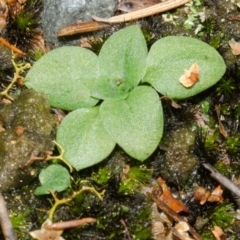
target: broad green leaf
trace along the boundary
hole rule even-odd
[[[214,85],[224,75],[226,68],[225,64],[219,53],[211,46],[199,40],[190,37],[174,36],[170,36],[161,39],[154,43],[150,50],[147,61],[147,70],[143,80],[143,82],[148,82],[158,91],[162,94],[175,99],[183,99],[197,94]],[[189,69],[194,62],[198,64],[200,71],[200,76],[196,84],[189,88],[184,87],[179,81],[179,79],[184,73],[184,69]]]
[[[63,191],[69,187],[70,187],[70,177],[69,173],[66,168],[58,164],[53,164],[42,170],[40,174],[39,175],[39,179],[41,183],[42,186],[38,187],[35,191],[35,195],[37,195],[50,194],[50,190],[54,192],[59,192]]]
[[[145,86],[141,86],[132,90],[127,98],[123,100],[104,101],[100,107],[100,115],[104,125],[116,142],[132,157],[141,161],[143,161],[151,155],[158,145],[162,136],[163,128],[163,116],[161,104],[159,97],[155,90],[150,87]]]
[[[99,114],[99,107],[95,107],[93,108],[84,108],[76,110],[67,115],[63,120],[57,131],[57,142],[62,146],[65,151],[64,157],[74,168],[78,170],[83,169],[98,163],[108,156],[112,151],[115,146],[115,142],[112,138],[104,128],[101,122]]]
[[[78,108],[94,106],[97,102],[97,100],[91,97],[89,88],[91,88],[98,75],[97,64],[97,56],[89,50],[78,47],[69,46],[67,47],[61,47],[49,52],[37,61],[30,70],[26,76],[25,84],[29,88],[31,88],[38,92],[42,92],[46,94],[49,99],[52,106],[58,108],[69,110],[74,110]]]
[[[113,34],[103,45],[98,58],[99,64],[100,78],[96,83],[95,87],[92,92],[93,96],[97,98],[106,100],[113,99],[124,99],[132,88],[137,86],[142,79],[145,73],[146,68],[147,50],[146,42],[142,33],[139,27],[135,25],[127,27]]]

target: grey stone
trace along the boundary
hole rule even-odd
[[[57,37],[57,32],[61,29],[68,26],[73,24],[82,22],[91,21],[94,15],[101,17],[106,18],[113,16],[117,4],[117,0],[56,0],[58,1],[52,0],[43,0],[44,8],[41,15],[44,34],[44,39],[49,42],[54,44],[58,44],[62,41]]]
[[[50,113],[50,105],[44,94],[38,93],[28,89],[23,91],[17,99],[12,104],[0,105],[0,122],[6,130],[0,132],[0,192],[23,186],[27,184],[38,175],[38,174],[44,161],[37,161],[26,167],[32,153],[36,156],[42,157],[45,156],[45,151],[54,149],[52,141],[55,139],[56,125],[56,120],[54,115]],[[24,130],[21,132],[16,132],[20,126]]]

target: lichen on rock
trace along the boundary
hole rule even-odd
[[[193,149],[192,148],[194,144],[196,132],[191,126],[183,126],[178,129],[170,136],[168,137],[167,141],[167,146],[164,147],[165,153],[162,160],[160,173],[163,178],[167,181],[172,182],[178,185],[183,186],[188,178],[191,172],[197,164],[197,160],[193,153]]]

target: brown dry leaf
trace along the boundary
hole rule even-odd
[[[221,236],[225,235],[224,234],[223,230],[219,227],[218,226],[214,226],[214,227],[212,231],[213,235],[215,236],[216,240],[221,240]]]
[[[152,233],[154,236],[162,234],[165,232],[165,228],[163,224],[164,223],[158,222],[153,222],[152,225],[152,230],[151,228],[152,232]]]
[[[193,63],[195,64],[192,64],[190,68],[184,70],[184,74],[179,78],[179,81],[183,86],[188,88],[193,86],[199,79],[199,67],[197,63]]]
[[[187,233],[189,230],[189,225],[185,222],[181,222],[181,221],[174,226],[174,227],[178,232],[180,235],[182,240],[195,240],[192,238],[190,238],[188,233]]]
[[[208,199],[209,202],[221,202],[223,201],[223,197],[222,196],[223,190],[220,184],[217,188],[215,188]]]
[[[200,201],[201,206],[202,205],[205,204],[207,200],[211,194],[210,191],[209,191],[204,188],[200,186],[199,186],[195,189],[194,194],[194,199]]]
[[[214,189],[211,194],[209,191],[202,187],[197,187],[194,193],[194,199],[200,201],[201,206],[202,205],[206,203],[207,201],[210,202],[221,202],[223,201],[223,197],[222,196],[223,190],[220,184],[219,186]]]
[[[9,12],[10,12],[12,17],[16,16],[22,11],[23,7],[23,6],[20,2],[16,1],[9,1],[8,4]]]
[[[19,3],[22,4],[26,3],[27,0],[18,0]]]
[[[200,113],[193,111],[195,119],[197,126],[207,129],[208,129],[207,125],[205,123],[206,120],[204,118]]]
[[[163,192],[161,196],[160,197],[161,200],[166,204],[173,210],[178,213],[183,211],[184,212],[189,212],[188,208],[186,207],[182,201],[174,198],[171,193],[163,179],[159,177],[157,181],[159,186],[161,187]]]
[[[151,228],[152,234],[155,240],[173,240],[172,237],[171,226],[172,228],[172,219],[171,219],[165,214],[163,212],[159,213],[156,203],[153,203],[152,208],[152,230]]]
[[[17,2],[17,0],[3,0],[8,4],[12,4]]]
[[[79,46],[85,48],[91,49],[92,47],[91,43],[88,38],[85,37],[85,38],[80,39],[79,42]]]
[[[232,54],[235,55],[240,55],[240,42],[237,42],[233,39],[231,39],[228,43],[230,46],[232,50]]]
[[[144,8],[149,7],[156,4],[162,2],[159,0],[128,0],[130,1],[124,0],[126,1],[122,0],[124,1],[120,1],[118,5],[117,10],[125,12],[131,12],[139,10]]]
[[[167,96],[162,96],[161,99],[169,100],[171,102],[171,106],[174,108],[177,108],[175,109],[181,108],[181,105],[180,105],[175,101],[171,98]]]
[[[215,105],[215,109],[217,114],[219,125],[219,130],[222,135],[226,138],[228,137],[228,134],[224,126],[221,121],[220,110],[220,105]]]
[[[2,125],[0,121],[0,132],[5,131],[5,127],[4,129]]]
[[[0,31],[3,30],[7,23],[6,20],[8,16],[8,8],[4,0],[0,0]]]
[[[52,223],[53,222],[49,219],[48,219],[42,224],[41,229],[29,232],[29,233],[34,239],[41,240],[51,239],[52,240],[65,240],[61,236],[63,232],[62,230],[49,230],[45,229],[46,224],[47,225],[51,225]]]
[[[34,37],[35,38],[31,40],[31,42],[33,46],[34,51],[37,50],[38,50],[42,53],[48,53],[46,52],[50,51],[49,47],[45,45],[45,40],[44,42],[43,34],[41,33],[37,34],[35,34]]]

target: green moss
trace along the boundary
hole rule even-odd
[[[213,151],[219,149],[219,135],[220,137],[219,130],[217,129],[209,131],[209,130],[205,128],[201,128],[203,129],[200,129],[201,142],[202,140],[204,150],[208,152],[211,151]],[[213,121],[212,124],[208,124],[211,125],[216,125],[215,121]]]
[[[201,236],[203,239],[204,240],[216,240],[216,239],[212,233],[211,230],[205,230],[201,235]]]
[[[32,211],[28,208],[25,209],[25,210],[19,213],[10,212],[10,220],[14,229],[19,238],[20,235],[22,240],[22,238],[26,233],[26,229],[27,229],[31,226],[31,222],[29,222],[29,216],[31,212]]]
[[[214,166],[215,169],[224,175],[231,174],[232,174],[232,170],[233,171],[231,166],[229,165],[227,165],[221,161],[218,161]]]
[[[141,186],[145,185],[145,184],[149,183],[150,180],[152,175],[152,171],[151,170],[146,168],[147,167],[143,165],[138,167],[137,166],[131,167],[124,177],[122,179],[118,192],[120,194],[133,194],[137,192]]]
[[[205,114],[207,114],[209,110],[210,106],[210,102],[206,100],[207,101],[203,101],[200,105],[201,107],[201,111]]]
[[[240,116],[240,104],[239,104],[235,107],[234,111],[235,109],[235,114],[238,119]]]
[[[226,148],[229,152],[234,153],[236,153],[240,151],[240,136],[229,136],[226,141]]]
[[[32,48],[29,55],[30,57],[33,61],[38,61],[45,53],[39,49],[35,48],[33,50]]]
[[[236,216],[233,204],[230,204],[224,203],[219,205],[218,205],[213,211],[211,218],[211,220],[212,224],[221,227],[222,229],[231,228],[235,222]]]
[[[213,36],[209,42],[210,45],[216,49],[218,49],[220,46],[222,39],[220,35],[215,35],[217,36]]]
[[[235,84],[232,79],[224,79],[222,80],[218,83],[216,91],[219,96],[223,95],[227,97],[230,97],[233,92],[235,89]]]
[[[100,167],[97,173],[94,172],[92,175],[91,179],[97,183],[97,184],[101,185],[105,185],[107,183],[111,176],[111,173],[108,167],[106,166],[104,167]]]
[[[4,37],[9,40],[9,42],[16,44],[16,46],[25,52],[28,52],[28,50],[33,48],[34,44],[40,40],[38,39],[41,34],[39,30],[40,17],[40,13],[42,9],[42,1],[40,0],[27,0],[22,6],[22,8],[20,12],[16,14],[14,11],[9,11],[9,15],[8,22],[6,29],[4,33]]]
[[[30,27],[34,25],[32,24],[35,24],[34,16],[30,13],[26,12],[22,12],[18,15],[17,15],[16,19],[16,23],[18,28],[23,30],[30,31]]]
[[[225,233],[226,235],[229,231],[231,234],[230,234],[231,238],[229,239],[235,239],[235,234],[231,233],[234,233],[236,219],[236,215],[234,207],[234,204],[224,202],[214,207],[206,213],[204,215],[208,215],[209,221],[209,222],[204,228],[202,231],[201,235],[204,240],[214,240],[215,238],[212,233],[213,226],[217,226],[221,228]]]

